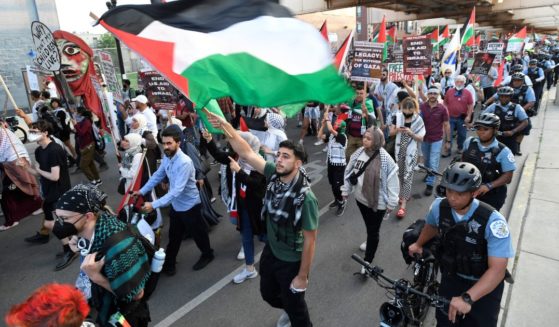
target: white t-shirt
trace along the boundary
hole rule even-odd
[[[33,104],[31,112],[31,118],[33,123],[36,123],[39,119],[38,113],[38,109],[44,105],[46,103],[42,100],[38,100]]]
[[[157,119],[156,115],[151,107],[147,107],[143,112],[139,110],[138,109],[138,113],[140,113],[144,115],[146,119],[147,124],[147,128],[152,131],[153,136],[156,138],[158,134]]]

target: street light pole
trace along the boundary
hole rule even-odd
[[[115,41],[119,66],[120,72],[123,79],[124,79],[125,72],[122,54],[120,41],[115,37]],[[106,5],[109,10],[115,8],[117,4],[117,0],[111,0],[106,2]]]

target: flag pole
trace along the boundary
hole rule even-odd
[[[6,93],[8,98],[16,110],[17,109],[18,109],[17,105],[2,76],[0,74],[0,82],[2,85]],[[4,124],[2,123],[1,125],[5,132],[6,136],[7,137],[9,141],[11,146],[15,153],[17,158],[17,161],[20,162],[20,157],[18,152]]]

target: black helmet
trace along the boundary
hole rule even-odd
[[[500,117],[492,113],[483,113],[475,120],[474,125],[474,127],[480,126],[491,127],[497,129],[500,127]],[[499,89],[500,93],[501,89]]]
[[[481,184],[481,174],[478,168],[471,163],[463,162],[457,162],[452,164],[444,171],[442,180],[440,185],[448,189],[458,192],[464,192],[473,191],[479,188]]]
[[[508,86],[504,86],[504,87],[499,88],[497,94],[498,92],[498,96],[504,95],[505,96],[512,96],[514,94],[514,90],[513,88]]]
[[[531,59],[529,62],[529,65],[536,65],[538,64],[538,60],[534,58],[535,59]]]
[[[513,74],[512,73],[511,80],[511,81],[516,80],[520,80],[524,81],[525,79],[525,74],[521,73],[523,72],[518,72]]]
[[[513,73],[518,72],[522,72],[524,68],[522,64],[516,64],[511,67],[511,70]]]

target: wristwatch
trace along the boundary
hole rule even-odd
[[[470,306],[473,305],[474,301],[472,300],[470,295],[466,292],[465,292],[461,294],[461,298],[462,298],[464,302],[468,303]]]

